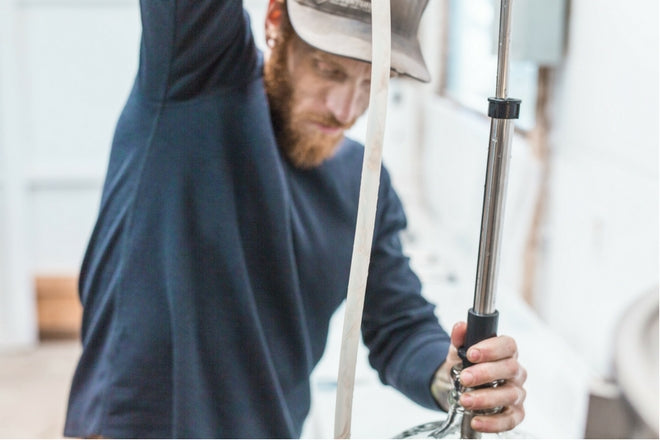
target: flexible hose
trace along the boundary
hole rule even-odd
[[[335,438],[350,438],[352,406],[356,364],[363,308],[373,236],[382,158],[382,151],[387,107],[391,57],[391,22],[389,1],[378,0],[371,2],[372,26],[372,58],[371,85],[367,126],[367,135],[364,155],[355,234],[349,279],[341,345],[335,415]]]

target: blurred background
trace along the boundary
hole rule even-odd
[[[657,0],[517,0],[513,3],[512,58],[509,96],[523,100],[513,142],[496,308],[500,310],[500,332],[516,337],[522,363],[528,368],[526,419],[518,430],[536,438],[658,437],[658,289],[659,13]],[[137,0],[1,0],[0,5],[0,437],[61,437],[68,389],[79,351],[80,308],[76,285],[79,266],[97,211],[114,127],[137,69],[140,26]],[[384,159],[409,215],[409,228],[404,237],[406,249],[425,286],[425,295],[438,304],[437,315],[446,328],[465,317],[472,304],[490,120],[486,115],[488,96],[494,95],[499,2],[492,0],[430,0],[420,36],[433,78],[431,85],[396,79],[391,83]],[[390,437],[417,424],[442,419],[444,414],[423,410],[378,382],[361,347],[354,401],[353,432],[354,437]],[[313,406],[304,431],[306,437],[331,437],[342,312],[335,316],[327,353],[313,375]],[[263,22],[266,0],[244,1],[252,17],[256,41],[263,47]],[[364,140],[365,123],[360,120],[350,135]]]

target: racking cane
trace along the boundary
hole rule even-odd
[[[488,114],[491,119],[491,123],[483,204],[475,289],[473,307],[468,311],[467,328],[465,343],[459,350],[459,355],[463,361],[463,367],[472,365],[467,359],[467,351],[472,345],[496,335],[499,314],[494,305],[502,232],[513,126],[513,120],[518,118],[521,100],[507,97],[509,66],[509,56],[511,12],[511,0],[500,0],[500,11],[496,95],[488,99],[489,107]],[[478,438],[478,434],[473,431],[470,426],[471,415],[461,429],[461,438]]]

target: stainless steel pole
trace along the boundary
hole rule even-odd
[[[458,349],[465,368],[471,365],[467,358],[467,349],[480,341],[496,335],[497,331],[498,312],[495,308],[495,297],[506,194],[513,125],[513,120],[519,115],[520,100],[508,98],[507,92],[509,69],[509,55],[511,20],[511,0],[501,0],[500,9],[498,59],[495,98],[489,98],[489,114],[491,121],[479,248],[473,308],[468,311],[468,326],[464,346]],[[461,438],[480,438],[480,434],[472,429],[471,421],[475,414],[465,412],[461,429]]]
[[[494,313],[494,301],[498,267],[506,193],[513,122],[510,118],[499,118],[489,112],[492,118],[491,123],[489,148],[483,205],[481,229],[474,302],[474,311],[480,314]],[[510,40],[511,0],[502,0],[501,3],[497,77],[496,86],[496,97],[490,99],[491,107],[500,103],[504,106],[512,103],[507,103],[507,91],[509,68],[509,44]],[[513,100],[514,105],[520,101]]]

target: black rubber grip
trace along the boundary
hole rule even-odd
[[[472,307],[468,312],[467,329],[464,345],[458,348],[458,353],[463,361],[463,366],[466,368],[473,365],[467,358],[467,352],[470,347],[483,340],[493,337],[497,335],[497,330],[499,314],[497,310],[490,314],[477,314]]]

